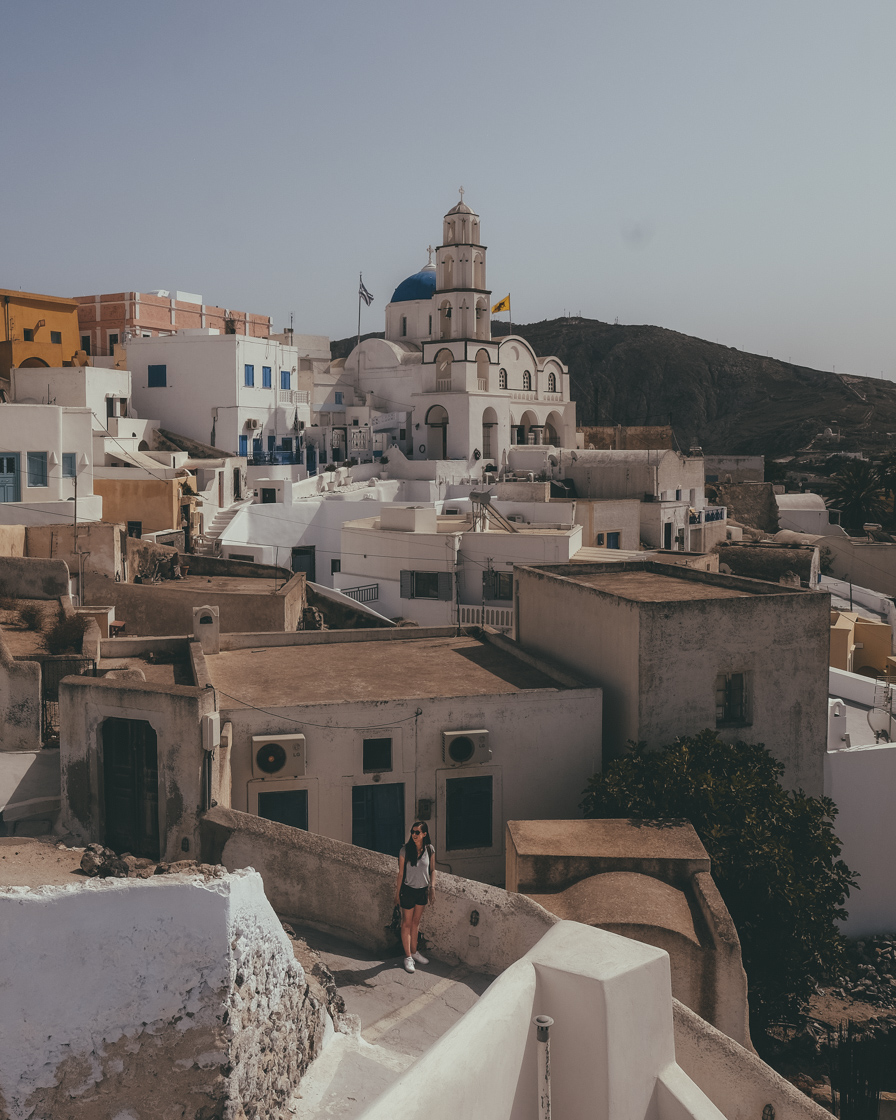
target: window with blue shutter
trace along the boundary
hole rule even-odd
[[[272,372],[271,367],[263,366],[262,369],[262,387],[267,388],[272,388]]]
[[[245,435],[239,435],[239,455],[244,457],[248,456],[248,437]]]
[[[147,387],[166,387],[167,383],[167,366],[164,364],[154,364],[148,366],[148,372]]]
[[[253,387],[255,383],[254,378],[254,364],[244,364],[244,385],[248,387]]]
[[[280,386],[282,390],[290,390],[291,386],[291,370],[280,370],[280,380],[281,378]]]

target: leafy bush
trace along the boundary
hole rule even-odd
[[[42,631],[44,623],[44,614],[41,608],[35,603],[26,603],[18,608],[20,620],[28,630]]]
[[[784,790],[778,782],[785,769],[761,744],[724,743],[714,731],[707,730],[652,753],[642,744],[631,744],[631,756],[614,761],[590,780],[582,806],[585,817],[685,818],[691,822],[711,857],[713,876],[738,931],[748,980],[751,1019],[759,1029],[801,1013],[816,984],[841,965],[845,943],[834,921],[845,918],[844,902],[856,878],[838,857],[841,848],[831,825],[837,811],[833,801]]]
[[[55,655],[69,653],[80,654],[82,650],[83,639],[88,623],[88,619],[80,614],[72,617],[61,616],[47,634],[45,638],[45,644],[49,653]]]

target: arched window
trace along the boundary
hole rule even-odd
[[[499,372],[499,389],[507,389],[507,373],[505,369],[501,369]]]
[[[450,391],[452,374],[452,364],[453,358],[450,350],[441,350],[436,357],[436,367],[437,391]]]
[[[531,391],[532,385],[532,379],[530,371],[524,371],[523,376],[523,390],[527,391]]]
[[[450,338],[451,316],[451,303],[445,299],[440,306],[440,338]]]
[[[407,335],[407,317],[402,315],[401,320],[401,336],[404,337]]]
[[[478,221],[474,219],[472,222],[472,230],[471,239],[473,244],[479,244],[480,233]]]
[[[452,221],[446,222],[445,233],[445,239],[447,245],[454,241],[454,225]]]
[[[476,338],[487,338],[489,325],[488,306],[486,302],[480,299],[476,304],[475,318]]]
[[[443,267],[443,288],[450,289],[454,287],[454,259],[452,255],[448,253],[443,259],[442,265]]]
[[[556,376],[552,371],[548,376],[547,388],[549,392],[557,392],[556,383]]]
[[[487,390],[488,386],[489,362],[489,358],[488,353],[484,350],[480,350],[477,354],[476,358],[477,372],[477,386],[479,390]]]
[[[484,254],[480,252],[475,252],[473,259],[473,287],[477,289],[481,289],[485,287]]]

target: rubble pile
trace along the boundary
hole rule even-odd
[[[840,975],[829,990],[833,994],[841,997],[862,1000],[883,1008],[896,1008],[896,935],[879,935],[855,944],[855,961],[852,976]]]
[[[93,843],[85,848],[80,864],[82,872],[91,877],[137,878],[147,879],[155,875],[189,872],[201,875],[206,878],[222,878],[226,873],[225,867],[201,863],[195,860],[183,860],[170,863],[161,862],[142,857],[136,857],[128,853],[118,854],[111,849],[99,844]]]

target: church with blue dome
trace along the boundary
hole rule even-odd
[[[569,370],[556,356],[538,357],[525,339],[513,335],[491,338],[491,290],[487,287],[486,248],[481,242],[479,217],[462,198],[443,218],[442,243],[429,251],[428,264],[398,283],[385,310],[385,339],[364,339],[345,360],[345,370],[365,404],[365,422],[409,458],[499,462],[508,449],[519,444],[576,447],[575,403],[569,400]]]

